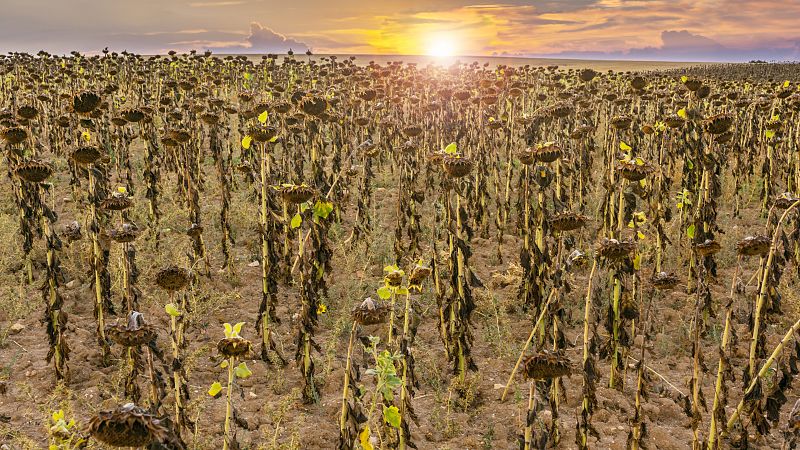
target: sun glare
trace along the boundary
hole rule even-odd
[[[428,40],[427,55],[437,57],[448,57],[456,55],[457,48],[456,43],[452,36],[440,35],[434,35]]]

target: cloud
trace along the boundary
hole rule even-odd
[[[4,7],[0,19],[0,52],[45,50],[63,54],[70,50],[97,51],[106,46],[114,50],[126,49],[143,53],[210,49],[219,52],[284,52],[289,48],[301,52],[313,45],[315,52],[415,54],[424,53],[440,38],[456,42],[460,54],[469,55],[500,53],[525,55],[579,57],[723,61],[799,59],[797,20],[800,15],[800,0],[385,0],[370,2],[359,0],[306,0],[275,8],[277,0],[138,0],[131,2],[101,0],[0,0]],[[259,24],[243,28],[242,18],[268,17],[272,25],[280,24],[280,33]],[[91,11],[91,20],[86,21],[86,11]]]
[[[232,6],[241,5],[245,3],[244,1],[231,0],[233,1],[226,1],[204,2],[194,2],[187,4],[191,7],[197,8],[212,7],[217,7]]]
[[[230,44],[212,48],[211,50],[218,53],[285,53],[291,49],[297,53],[304,52],[310,48],[307,44],[288,37],[276,32],[269,28],[263,26],[257,22],[250,23],[250,34],[246,37],[244,42],[235,44]]]
[[[692,33],[687,30],[666,30],[661,32],[661,46],[649,46],[608,52],[596,51],[571,51],[528,56],[539,56],[575,58],[650,60],[722,62],[743,62],[756,59],[772,61],[797,60],[800,56],[800,40],[791,40],[776,42],[754,48],[742,48],[738,46],[726,46],[715,40],[699,34]]]

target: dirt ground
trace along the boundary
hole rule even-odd
[[[82,424],[97,411],[122,402],[124,362],[119,348],[111,348],[117,358],[110,367],[100,368],[94,334],[93,297],[87,274],[86,239],[64,249],[61,258],[67,281],[63,291],[69,324],[71,382],[65,386],[55,385],[52,367],[46,363],[47,341],[41,318],[44,306],[38,286],[22,284],[20,246],[9,182],[0,184],[0,238],[5,244],[0,252],[0,382],[0,442],[4,449],[45,449],[50,412],[63,409]],[[506,235],[502,262],[495,256],[497,241],[474,238],[472,266],[488,288],[476,290],[473,351],[479,371],[470,377],[471,402],[454,400],[450,394],[451,372],[436,326],[437,309],[430,284],[414,300],[421,321],[414,350],[420,386],[413,401],[420,422],[410,428],[417,448],[434,450],[515,449],[523,429],[527,402],[527,385],[518,377],[509,399],[500,404],[500,392],[531,329],[532,319],[518,308],[516,266],[520,242],[514,235]],[[240,382],[241,390],[234,401],[248,429],[238,429],[238,439],[246,449],[332,449],[336,445],[350,309],[380,286],[383,265],[391,262],[396,188],[390,176],[378,176],[374,200],[376,221],[372,247],[352,250],[342,244],[350,230],[349,219],[332,227],[331,241],[335,251],[326,312],[320,318],[316,339],[323,349],[315,358],[322,401],[311,406],[300,403],[301,376],[293,361],[295,324],[293,316],[300,306],[296,286],[281,286],[278,314],[282,321],[275,336],[289,365],[282,367],[248,359],[253,376]],[[211,279],[201,277],[190,318],[188,372],[191,395],[190,414],[196,421],[196,434],[186,437],[191,449],[221,449],[225,399],[212,399],[206,392],[213,381],[224,381],[226,371],[216,365],[216,343],[223,335],[222,323],[247,322],[242,336],[258,342],[254,327],[260,298],[260,268],[251,263],[258,257],[257,205],[242,184],[233,197],[231,218],[236,238],[236,276],[216,271],[221,265],[217,217],[219,205],[210,175],[208,191],[201,197],[209,254],[215,270]],[[692,366],[690,324],[694,300],[680,289],[654,297],[654,331],[647,363],[656,387],[643,407],[651,449],[689,449],[692,437],[689,420],[671,397],[678,391],[685,393]],[[136,242],[144,318],[159,329],[159,347],[169,349],[167,297],[153,285],[154,272],[172,262],[182,264],[189,248],[184,211],[175,201],[172,182],[164,182],[164,240],[158,253],[145,237]],[[593,422],[602,437],[592,448],[624,449],[634,406],[635,372],[629,369],[623,393],[607,387],[609,363],[599,361],[598,406]],[[724,229],[719,276],[713,290],[716,303],[726,296],[736,261],[735,242],[764,226],[755,199],[744,208],[744,218],[733,220],[723,202],[719,220]],[[568,357],[575,364],[581,360],[582,313],[588,269],[582,269],[573,282],[574,290],[566,297]],[[560,410],[561,448],[574,448],[575,418],[580,402],[582,379],[579,373],[565,380],[567,397]],[[738,297],[736,304],[739,339],[733,364],[738,379],[730,388],[730,406],[741,398],[741,370],[747,363],[746,303],[753,300],[755,285],[751,282],[747,296]],[[783,276],[784,316],[771,318],[767,331],[770,349],[800,311],[800,302],[792,286],[798,280],[792,269]],[[722,317],[715,318],[702,348],[709,371],[702,376],[703,387],[710,410]],[[82,217],[78,206],[69,200],[67,178],[55,180],[59,226]],[[676,244],[668,253],[667,267],[685,278],[688,249]],[[120,248],[112,249],[113,300],[120,302]],[[767,439],[753,443],[758,448],[780,448],[784,438],[776,428]],[[141,187],[137,192],[133,219],[145,223],[146,205]],[[45,251],[39,242],[34,253],[38,280]],[[744,283],[755,272],[757,262],[746,262],[742,271]],[[365,327],[361,335],[385,335],[385,327]],[[799,394],[792,388],[785,414]],[[726,198],[730,201],[731,180],[725,180]],[[363,352],[356,352],[356,363],[365,364]],[[703,433],[707,430],[709,414],[704,412]],[[653,255],[644,255],[646,268]]]

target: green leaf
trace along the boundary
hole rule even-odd
[[[248,368],[245,362],[241,362],[234,370],[235,375],[239,378],[244,379],[248,378],[252,375],[252,371]]]
[[[295,229],[299,227],[302,223],[302,218],[299,212],[292,218],[290,225],[292,229]]]
[[[392,294],[392,289],[387,286],[383,286],[377,289],[377,293],[380,298],[384,300],[391,298]]]
[[[165,305],[165,310],[170,316],[175,317],[179,317],[181,314],[174,304],[170,303]]]
[[[399,295],[408,295],[409,293],[409,292],[408,288],[404,287],[400,287],[396,289],[396,294]]]
[[[323,219],[326,219],[333,210],[334,206],[332,202],[318,200],[313,207],[314,215]]]
[[[395,428],[400,428],[401,422],[401,416],[397,407],[393,405],[388,407],[383,406],[383,413],[384,421],[390,425]]]
[[[218,398],[221,394],[222,390],[222,386],[220,382],[214,382],[211,386],[208,392],[208,393],[211,397]]]
[[[693,239],[695,236],[695,225],[693,224],[687,228],[686,233],[688,238]]]
[[[457,153],[457,145],[454,141],[453,143],[450,143],[444,150],[445,153],[449,154],[453,154]]]
[[[692,160],[688,159],[686,160],[686,164],[688,168],[688,169],[692,170],[694,168],[694,164],[693,164]]]
[[[395,375],[388,375],[386,379],[386,385],[393,390],[398,388],[402,385],[402,380],[398,377]]]
[[[359,442],[363,450],[375,450],[370,442],[371,433],[369,425],[365,425],[364,429],[359,434]]]

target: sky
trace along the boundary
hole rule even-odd
[[[146,54],[209,49],[217,53],[282,53],[291,48],[298,54],[310,48],[314,53],[361,54],[503,55],[601,59],[700,61],[800,60],[800,0],[506,0],[496,3],[450,0],[105,0],[0,0],[0,52],[45,50],[59,55],[74,50],[94,54],[107,47],[113,51],[126,50]]]

